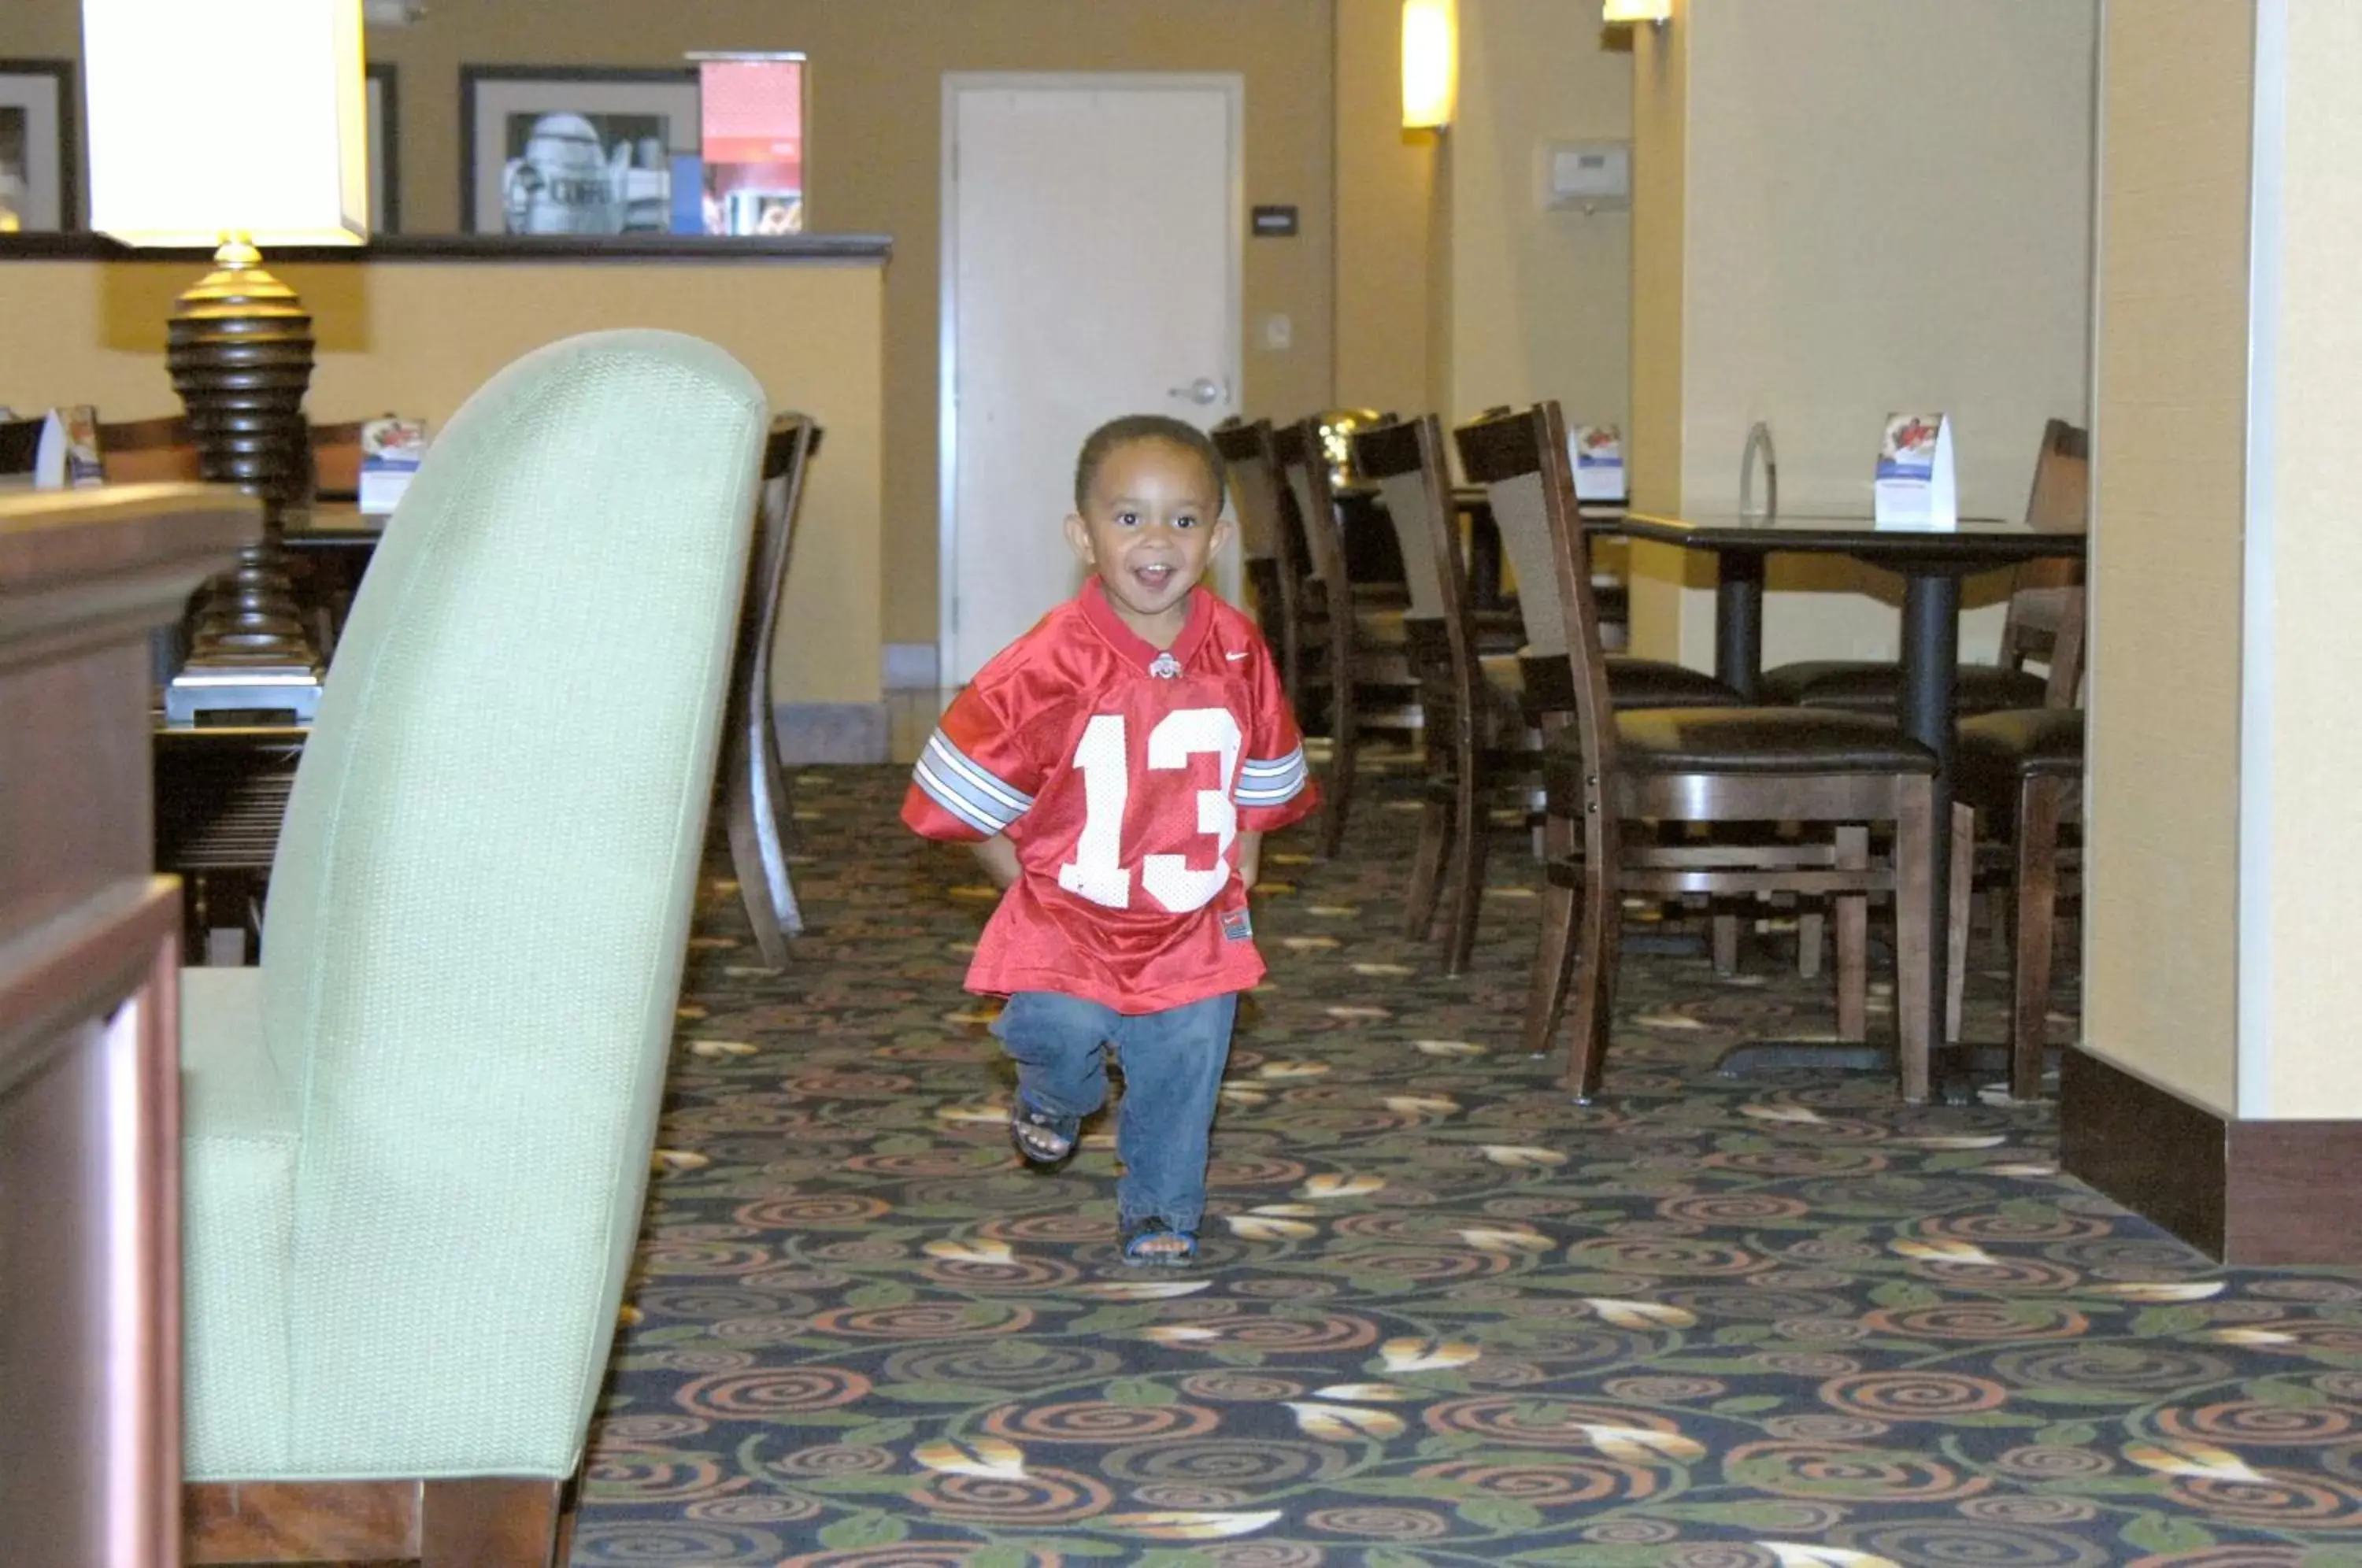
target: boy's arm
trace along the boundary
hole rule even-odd
[[[1004,892],[1017,881],[1021,874],[1021,867],[1013,844],[1003,834],[995,834],[971,845],[977,859],[994,886]]]
[[[1259,873],[1259,859],[1263,833],[1251,829],[1242,829],[1238,834],[1236,842],[1239,874],[1243,887],[1251,890],[1256,884]]]
[[[1043,771],[1027,745],[1032,727],[1010,711],[1007,682],[990,679],[1003,661],[997,659],[952,701],[918,757],[901,811],[902,821],[924,837],[978,845],[988,840],[1000,840],[1000,848],[984,860],[985,869],[1004,888],[1018,876],[1014,852],[1004,836],[1032,805],[1032,791],[1040,787]]]

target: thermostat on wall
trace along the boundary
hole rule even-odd
[[[1547,142],[1540,150],[1540,198],[1544,207],[1589,210],[1628,207],[1630,200],[1630,146],[1627,141]]]

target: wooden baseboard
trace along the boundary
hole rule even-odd
[[[2060,1167],[2207,1253],[2229,1264],[2274,1266],[2362,1264],[2362,1121],[2236,1120],[2190,1102],[2085,1052],[2070,1048],[2062,1055],[2059,1118]]]
[[[789,767],[836,764],[877,764],[890,760],[888,707],[881,702],[788,702],[776,705],[776,720],[782,763]]]

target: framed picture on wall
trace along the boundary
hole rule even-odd
[[[366,67],[368,142],[370,151],[370,183],[371,234],[401,233],[400,215],[398,71],[393,64],[372,62]]]
[[[72,62],[54,60],[0,60],[0,232],[52,232],[73,228],[78,225],[77,111]]]
[[[583,234],[661,233],[671,229],[673,160],[699,151],[699,83],[694,70],[595,69],[467,66],[461,67],[462,223],[469,232],[503,234]]]

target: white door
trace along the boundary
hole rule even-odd
[[[1073,463],[1083,437],[1115,414],[1162,411],[1207,428],[1238,408],[1242,82],[1236,77],[950,77],[945,78],[942,668],[947,686],[966,682],[982,664],[1079,586],[1080,574],[1058,526],[1072,505]],[[1234,548],[1213,586],[1236,598],[1238,566]]]

